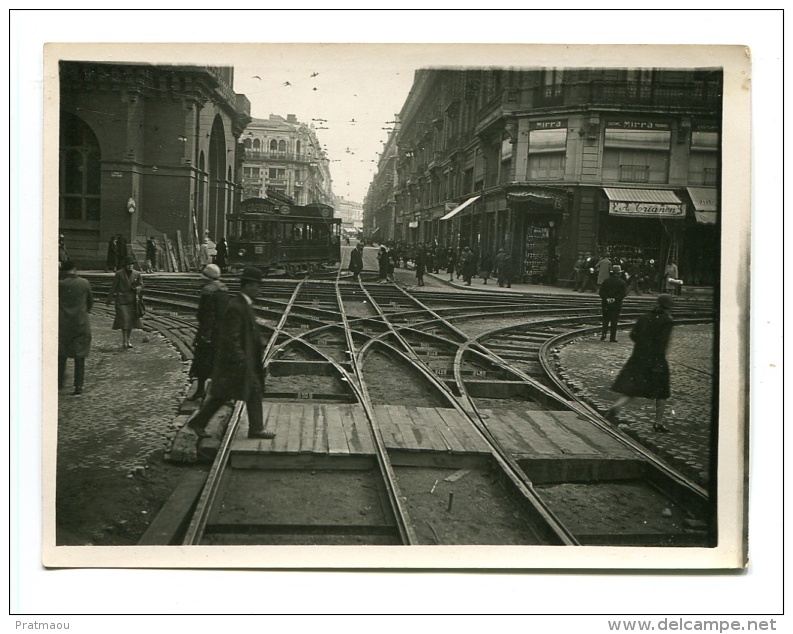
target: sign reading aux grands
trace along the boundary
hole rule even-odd
[[[637,217],[672,218],[681,218],[685,216],[685,208],[684,204],[648,202],[618,201],[610,201],[609,206],[609,214],[617,216]]]

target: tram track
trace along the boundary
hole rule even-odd
[[[185,533],[183,543],[319,543],[394,544],[482,543],[656,545],[705,545],[711,534],[686,528],[687,520],[701,521],[708,513],[708,494],[616,429],[564,385],[549,361],[554,349],[573,336],[591,332],[599,320],[599,304],[577,298],[542,296],[505,297],[495,292],[459,293],[410,292],[396,285],[336,281],[266,282],[256,318],[267,340],[264,362],[268,375],[264,406],[278,421],[287,416],[286,439],[244,441],[245,408],[237,403],[229,418],[195,514],[209,528]],[[601,489],[621,509],[615,528],[590,530],[569,519],[570,498],[561,499],[554,487]],[[337,516],[313,517],[308,504],[301,515],[286,489],[307,490],[323,479],[327,496],[354,490]],[[154,306],[188,312],[197,306],[197,281],[161,287],[147,282],[147,298]],[[486,537],[477,533],[475,515],[465,519],[466,507],[503,506],[512,504],[514,525]],[[636,497],[652,497],[655,507],[676,507],[673,527],[658,526],[648,531],[629,527],[622,515],[646,511]],[[347,451],[330,451],[342,438],[330,438],[327,416],[342,418],[337,428],[347,432]],[[390,402],[396,388],[411,385],[417,392],[411,404]],[[629,322],[643,312],[645,301],[627,302],[622,318]],[[710,319],[698,306],[683,309],[681,318]],[[586,497],[573,492],[574,504],[586,514]],[[278,504],[290,506],[288,521],[278,517]],[[603,509],[603,495],[598,495],[589,515]],[[269,488],[281,493],[281,498],[260,493]],[[252,518],[251,508],[269,509]],[[475,485],[488,480],[484,494]],[[445,505],[434,491],[448,495]],[[625,487],[637,489],[630,495],[622,495]],[[493,495],[493,485],[507,496]],[[391,388],[378,390],[380,380]]]

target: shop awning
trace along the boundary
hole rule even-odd
[[[442,220],[449,220],[471,204],[481,196],[475,196],[470,198],[463,203],[452,210],[440,219]]]
[[[685,205],[672,190],[620,188],[603,188],[609,199],[609,211],[610,215],[639,218],[678,218],[683,219],[685,215]]]
[[[694,210],[697,222],[704,224],[716,224],[717,220],[717,193],[716,188],[696,187],[688,187],[687,190],[690,196],[694,206]]]

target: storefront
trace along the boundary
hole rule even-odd
[[[514,237],[514,242],[511,246],[513,262],[518,263],[518,274],[521,281],[534,284],[555,284],[559,276],[559,232],[567,205],[567,194],[542,190],[538,188],[529,191],[509,192],[507,198],[511,228],[508,234]]]
[[[654,283],[660,280],[667,263],[678,260],[678,254],[686,212],[686,205],[674,191],[662,189],[603,188],[604,194],[599,235],[599,250],[609,252],[610,256],[648,263],[652,261]]]
[[[719,206],[718,199],[718,190],[714,187],[687,187],[686,193],[691,202],[691,213],[687,214],[683,244],[681,249],[679,266],[681,277],[692,286],[714,286],[718,277],[720,257],[720,247],[718,215]]]

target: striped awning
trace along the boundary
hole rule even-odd
[[[663,203],[680,204],[683,203],[674,192],[670,190],[654,189],[614,188],[604,188],[604,191],[610,200],[614,201],[629,202]]]
[[[703,224],[716,224],[717,220],[717,193],[716,188],[700,187],[688,187],[687,190],[692,201],[697,222]]]
[[[477,195],[468,199],[463,203],[452,210],[445,215],[439,220],[449,220],[471,204],[479,198],[481,197]]]

